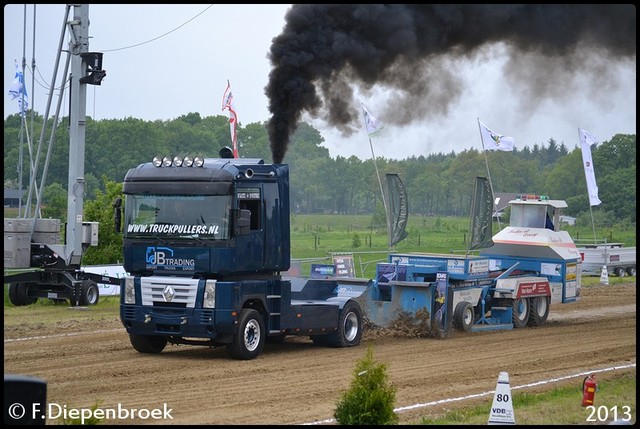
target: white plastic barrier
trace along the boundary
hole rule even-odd
[[[80,268],[84,271],[95,274],[119,278],[126,276],[127,274],[122,265],[95,265],[93,266],[85,266]],[[98,283],[100,297],[111,296],[118,296],[120,293],[120,286],[106,283]]]

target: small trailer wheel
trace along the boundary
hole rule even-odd
[[[97,285],[94,281],[88,280],[83,280],[81,287],[81,292],[80,303],[82,306],[95,305],[99,302],[99,289]]]
[[[36,302],[38,298],[29,298],[30,283],[9,283],[9,299],[11,303],[15,306],[23,306],[30,305]]]

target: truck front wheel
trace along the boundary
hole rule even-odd
[[[135,350],[141,353],[157,354],[163,351],[167,343],[167,338],[160,336],[139,335],[133,334],[129,334],[130,341]]]
[[[253,359],[259,355],[264,346],[266,335],[264,321],[259,312],[253,309],[245,309],[241,311],[238,323],[238,329],[231,344],[226,345],[226,350],[230,357],[241,360],[248,360]]]

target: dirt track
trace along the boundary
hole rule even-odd
[[[5,313],[4,372],[41,378],[47,381],[47,402],[74,408],[89,408],[99,402],[101,409],[139,409],[170,408],[173,420],[131,419],[108,420],[110,424],[298,424],[318,422],[330,423],[339,394],[349,387],[356,361],[364,356],[370,343],[375,361],[388,364],[389,381],[397,388],[396,401],[401,422],[408,422],[438,410],[468,404],[471,400],[448,402],[404,411],[405,407],[495,390],[498,373],[508,371],[512,387],[591,371],[636,363],[636,286],[634,282],[621,285],[583,287],[581,302],[563,305],[552,305],[549,318],[544,327],[469,333],[456,332],[448,339],[397,338],[390,334],[368,333],[359,347],[339,349],[314,347],[310,339],[290,337],[282,344],[267,344],[262,354],[253,361],[238,361],[228,358],[224,349],[207,349],[189,346],[169,346],[159,355],[141,355],[132,348],[116,314],[105,320],[85,324],[61,323],[51,329],[34,320],[25,321],[18,327],[8,321]],[[636,372],[634,367],[598,373],[599,380],[625,371]],[[579,385],[582,378],[573,377],[561,382]],[[534,389],[548,389],[558,384],[547,384]]]

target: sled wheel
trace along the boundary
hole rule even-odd
[[[550,297],[544,296],[540,296],[538,297],[530,298],[530,312],[528,324],[530,326],[540,326],[544,324],[549,314],[550,306]]]
[[[529,319],[530,313],[530,307],[528,299],[524,298],[519,298],[512,301],[512,321],[515,328],[522,328],[526,327]]]
[[[459,303],[458,303],[454,312],[453,321],[454,325],[457,330],[466,332],[470,331],[472,326],[475,320],[475,316],[473,306],[468,302],[464,301]]]

